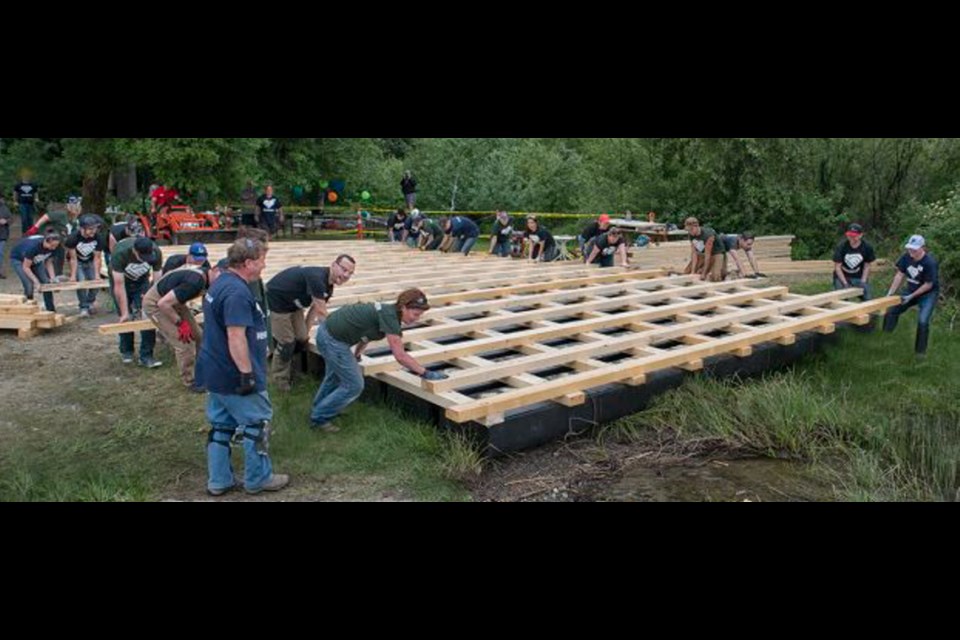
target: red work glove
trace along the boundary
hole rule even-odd
[[[194,337],[192,333],[192,328],[187,320],[181,320],[178,324],[178,336],[180,341],[184,343],[188,343],[192,342]]]
[[[37,225],[33,225],[26,231],[26,235],[29,236],[35,235],[39,232],[39,228]]]

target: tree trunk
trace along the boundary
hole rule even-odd
[[[130,163],[123,167],[119,167],[114,170],[114,177],[117,195],[118,200],[122,202],[129,201],[135,198],[137,194],[137,172],[135,163]]]
[[[86,174],[83,179],[83,211],[90,213],[105,216],[107,190],[110,174],[110,170],[97,170],[96,173]]]

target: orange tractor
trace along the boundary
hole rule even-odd
[[[219,243],[233,242],[237,236],[237,229],[232,228],[232,216],[215,213],[196,212],[186,205],[171,205],[162,207],[154,216],[140,213],[138,216],[143,224],[148,236],[158,241],[165,240],[174,245],[187,244],[198,241],[206,243]]]

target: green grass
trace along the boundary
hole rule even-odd
[[[845,327],[838,332],[839,343],[824,348],[787,371],[745,381],[696,378],[657,399],[649,410],[626,418],[608,427],[603,435],[639,439],[646,431],[673,431],[683,442],[716,437],[730,446],[763,455],[815,462],[834,472],[839,498],[854,500],[956,500],[960,489],[960,338],[951,324],[956,314],[956,304],[940,305],[934,315],[929,353],[923,360],[913,355],[916,311],[904,315],[895,333],[860,333]],[[821,281],[791,286],[791,291],[809,293],[829,290],[830,285]],[[885,293],[890,278],[884,278],[876,292]]]
[[[28,415],[17,415],[4,435],[0,458],[0,501],[111,501],[203,498],[206,476],[205,448],[207,436],[203,397],[182,392],[173,366],[151,372],[152,384],[137,385],[135,397],[122,385],[83,383],[62,389],[55,402],[42,402]],[[401,418],[393,409],[379,404],[354,403],[338,422],[342,430],[335,435],[309,431],[309,409],[318,381],[303,379],[290,394],[273,394],[275,414],[271,453],[276,471],[293,475],[293,483],[277,498],[370,500],[385,499],[442,501],[470,499],[460,482],[468,455],[462,442],[438,431],[435,427]],[[234,446],[234,468],[242,471],[242,451]]]

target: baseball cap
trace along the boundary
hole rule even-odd
[[[207,257],[208,253],[207,249],[202,242],[193,242],[189,248],[188,252],[190,256],[197,257]]]
[[[908,241],[905,246],[906,249],[916,250],[925,247],[925,240],[923,236],[919,235],[912,235]]]
[[[74,195],[70,195],[68,198],[67,203],[73,205],[77,204],[81,204],[82,200],[82,197]]]
[[[863,234],[863,226],[857,223],[852,223],[849,227],[845,235],[849,237],[857,237]]]
[[[142,261],[149,262],[154,260],[153,241],[145,237],[139,237],[135,239],[134,248]]]
[[[427,310],[430,309],[430,306],[426,296],[423,292],[418,290],[419,296],[407,304],[407,308]]]
[[[600,214],[598,218],[598,222],[601,223],[605,223],[610,221],[610,216],[607,214]]]
[[[79,220],[80,226],[83,228],[92,228],[100,226],[100,222],[95,216],[91,215],[83,215]]]

